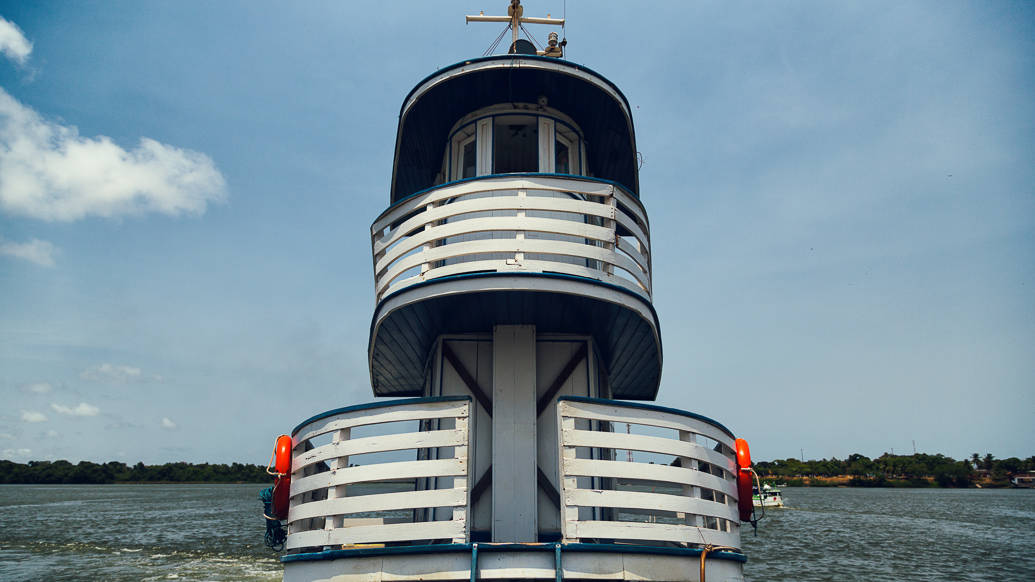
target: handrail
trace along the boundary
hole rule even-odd
[[[469,458],[472,445],[470,428],[471,398],[461,397],[415,398],[341,408],[315,416],[298,426],[293,433],[292,475],[286,549],[351,547],[360,544],[381,544],[391,542],[426,543],[430,540],[445,540],[449,543],[469,542],[470,491],[468,486]],[[376,426],[400,422],[421,424],[415,431],[387,434]],[[357,455],[389,454],[389,461],[360,465],[351,462]],[[353,430],[362,428],[376,434],[353,439]],[[407,460],[398,451],[416,451]],[[361,496],[349,495],[354,488],[362,489]]]
[[[562,506],[561,524],[563,541],[567,543],[587,539],[604,539],[673,544],[684,547],[727,546],[736,547],[740,545],[735,457],[732,434],[720,424],[706,417],[680,410],[618,401],[576,397],[563,397],[558,400],[557,415],[560,453],[559,462]],[[631,462],[634,451],[649,457],[675,457],[671,463]],[[628,434],[622,431],[622,424],[637,425],[654,434]]]
[[[371,233],[376,298],[379,302],[394,292],[426,281],[468,273],[560,273],[624,287],[649,301],[651,297],[651,262],[648,217],[637,199],[613,183],[579,176],[522,174],[490,176],[447,184],[394,204],[372,224]]]

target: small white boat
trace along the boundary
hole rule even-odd
[[[753,496],[753,505],[756,507],[784,507],[784,502],[781,490],[764,483],[761,493],[755,488]]]

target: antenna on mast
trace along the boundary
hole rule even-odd
[[[556,33],[551,33],[547,47],[542,50],[537,50],[530,43],[519,38],[519,30],[523,29],[523,24],[544,24],[564,27],[565,19],[554,19],[548,14],[546,18],[534,17],[524,17],[520,0],[511,0],[507,16],[486,16],[483,11],[478,15],[466,15],[466,22],[508,22],[507,28],[511,29],[512,41],[508,53],[535,54],[560,58],[563,54],[563,47],[567,41],[558,45]]]

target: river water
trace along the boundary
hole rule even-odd
[[[55,580],[151,581],[155,580],[214,581],[278,580],[283,572],[276,555],[262,545],[264,526],[257,497],[260,485],[226,485],[0,486],[0,581]],[[742,544],[749,557],[744,574],[751,581],[985,581],[1033,581],[1035,572],[1035,490],[846,489],[786,488],[787,509],[770,509],[755,538],[745,526]]]

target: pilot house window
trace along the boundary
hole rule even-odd
[[[538,127],[536,118],[527,116],[500,116],[495,118],[493,128],[493,150],[494,154],[493,173],[532,172],[539,172]]]
[[[578,175],[584,175],[584,146],[575,126],[557,116],[541,113],[533,114],[513,110],[485,114],[458,125],[451,137],[441,180],[458,180],[491,174],[538,172]]]

